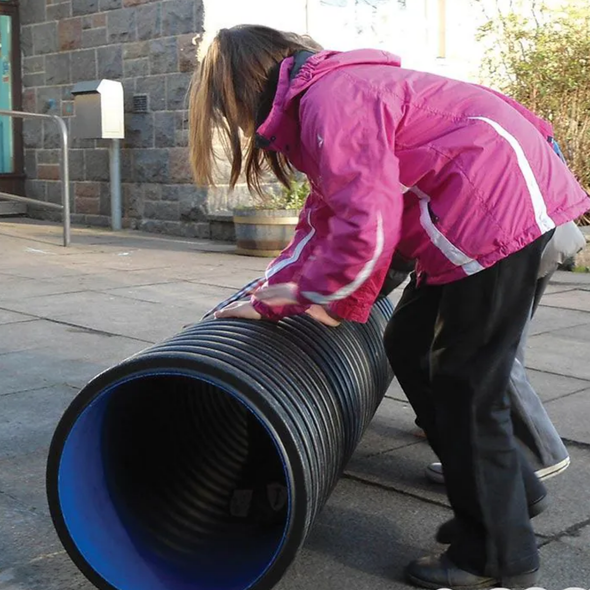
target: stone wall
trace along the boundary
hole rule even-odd
[[[105,78],[122,81],[125,90],[126,138],[123,142],[122,161],[124,223],[126,227],[202,238],[209,236],[208,211],[208,191],[193,186],[187,156],[187,89],[196,64],[196,49],[191,40],[203,31],[204,12],[202,0],[21,0],[24,103],[24,110],[61,115],[69,119],[75,114],[71,91],[75,82]],[[73,222],[109,226],[110,202],[108,140],[74,140],[70,154]],[[55,125],[28,121],[24,129],[26,192],[29,197],[55,202],[60,201],[59,166],[59,139]],[[134,112],[134,95],[147,94],[149,107],[146,114]],[[31,207],[30,214],[37,217],[51,218],[50,210]]]

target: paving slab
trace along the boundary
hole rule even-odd
[[[107,294],[141,301],[167,305],[173,303],[177,306],[192,306],[196,300],[203,302],[206,307],[210,308],[231,296],[235,293],[235,289],[192,282],[181,281],[161,284],[119,288],[104,290]]]
[[[410,445],[420,441],[416,435],[415,414],[410,405],[390,398],[385,398],[378,409],[376,414],[355,452],[355,461],[359,461],[365,458]]]
[[[89,329],[108,332],[112,334],[134,338],[148,342],[155,342],[174,335],[186,325],[197,320],[212,307],[212,296],[199,296],[199,289],[195,289],[195,297],[192,305],[183,307],[171,303],[165,304],[141,301],[99,292],[80,292],[40,297],[33,297],[23,301],[12,301],[9,306],[15,311],[25,311],[43,318],[65,322]],[[221,300],[227,292],[220,289],[219,296],[214,300]]]
[[[17,502],[23,508],[38,514],[49,516],[49,509],[47,503],[45,487],[45,476],[47,460],[47,446],[43,445],[42,447],[34,451],[26,453],[24,452],[0,458],[0,485],[1,493],[8,496]]]
[[[590,380],[590,365],[589,361],[590,341],[590,327],[584,325],[539,335],[528,338],[527,367],[581,379]]]
[[[590,312],[590,292],[582,289],[576,289],[566,292],[549,294],[543,297],[542,302],[542,306],[548,306]]]
[[[0,401],[0,458],[4,459],[30,453],[39,450],[47,450],[57,424],[66,408],[78,392],[72,387],[61,385],[31,391],[1,396]]]
[[[541,577],[537,586],[548,590],[585,589],[590,588],[590,552],[587,547],[573,547],[566,542],[558,541],[549,544],[541,548],[540,554],[541,558]]]
[[[386,452],[371,456],[354,455],[346,468],[346,473],[355,478],[378,485],[390,490],[406,494],[445,506],[449,506],[444,486],[430,482],[425,475],[425,469],[429,463],[438,460],[424,440],[417,439],[415,443]]]
[[[43,514],[39,514],[25,507],[18,501],[5,494],[0,494],[0,524],[2,532],[0,536],[0,575],[5,575],[4,570],[15,564],[25,563],[42,555],[50,554],[62,550],[50,518]],[[51,578],[51,573],[47,571],[47,579]],[[1,581],[0,588],[4,588]],[[28,588],[25,583],[24,588]]]
[[[590,387],[590,381],[578,379],[571,377],[532,369],[528,369],[527,372],[529,379],[539,396],[545,402],[547,402],[581,391]]]
[[[407,563],[425,554],[440,551],[440,546],[435,544],[433,538],[436,528],[449,518],[449,511],[442,507],[430,506],[425,511],[422,503],[412,498],[344,480],[337,487],[310,538],[290,572],[277,588],[281,590],[304,590],[310,588],[355,590],[359,589],[376,590],[406,589],[410,587],[403,578],[403,571]]]
[[[546,409],[549,415],[559,432],[560,436],[568,440],[589,445],[589,454],[590,452],[590,388],[584,391],[556,400],[546,404]]]
[[[586,325],[590,327],[590,313],[558,307],[539,306],[531,324],[529,336],[581,325]]]
[[[7,310],[0,308],[0,325],[5,325],[31,321],[31,317],[25,314],[21,314],[13,311]]]

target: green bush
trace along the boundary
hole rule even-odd
[[[570,168],[586,191],[590,191],[590,6],[585,2],[571,1],[559,10],[552,10],[534,0],[524,0],[517,4],[519,9],[504,13],[498,8],[496,13],[479,31],[479,41],[489,44],[482,66],[483,81],[493,86],[526,106],[532,111],[550,121],[554,126],[556,138],[560,144]],[[579,221],[584,224],[590,224],[590,215]]]

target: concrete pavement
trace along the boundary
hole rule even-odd
[[[82,387],[100,371],[155,342],[174,334],[247,282],[260,275],[268,261],[234,256],[232,245],[164,238],[140,233],[74,229],[71,248],[60,247],[60,227],[32,221],[0,221],[0,517],[0,590],[88,590],[92,588],[69,560],[58,541],[50,521],[44,493],[44,470],[49,441],[64,409]],[[411,409],[395,382],[299,557],[279,586],[280,590],[377,590],[409,588],[401,578],[406,562],[438,548],[433,539],[434,528],[451,516],[443,489],[424,480],[423,469],[434,458],[424,441],[416,436]],[[553,500],[552,507],[534,521],[542,551],[543,575],[539,585],[548,590],[563,590],[569,587],[590,589],[590,274],[557,273],[534,323],[528,356],[531,377],[568,446],[573,463],[566,473],[547,483]]]

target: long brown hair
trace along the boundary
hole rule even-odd
[[[231,166],[230,187],[234,188],[245,168],[247,184],[250,190],[263,195],[261,184],[264,174],[268,169],[272,170],[279,181],[288,186],[293,170],[284,156],[276,152],[263,150],[256,146],[255,130],[268,115],[276,89],[281,61],[300,51],[318,51],[323,48],[310,38],[257,25],[241,25],[228,29],[222,29],[212,42],[203,61],[193,77],[190,93],[189,114],[189,143],[191,163],[196,182],[201,185],[215,185],[214,173],[217,168],[218,160],[214,147],[214,134],[218,129],[223,148]],[[245,164],[240,128],[242,129],[247,142],[245,150]]]

